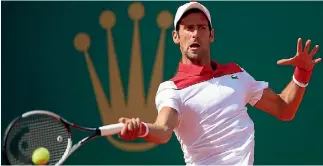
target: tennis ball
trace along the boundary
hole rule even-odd
[[[43,165],[47,163],[49,161],[50,155],[49,151],[45,148],[44,147],[40,147],[38,148],[33,152],[32,159],[33,163],[37,165]]]

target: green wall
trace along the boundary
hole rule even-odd
[[[103,125],[84,54],[76,50],[73,43],[75,35],[80,32],[86,32],[91,38],[90,55],[107,97],[110,97],[109,81],[108,60],[107,38],[106,30],[102,29],[99,23],[99,16],[103,10],[112,10],[116,17],[116,24],[112,30],[122,84],[127,95],[128,79],[132,44],[133,22],[128,16],[128,8],[131,2],[2,2],[1,8],[2,16],[2,47],[2,77],[1,126],[2,134],[10,121],[16,116],[26,111],[34,109],[45,109],[55,112],[72,121],[81,125],[93,127]],[[323,45],[323,2],[203,2],[209,9],[212,15],[213,24],[216,29],[216,40],[212,47],[212,58],[222,63],[226,63],[232,61],[238,63],[257,79],[269,81],[270,87],[277,92],[281,91],[291,79],[293,68],[285,66],[277,66],[276,61],[283,58],[288,58],[295,55],[297,38],[302,36],[303,40],[312,39],[312,45],[317,44]],[[282,122],[265,113],[250,107],[249,112],[255,123],[256,135],[255,164],[323,164],[323,120],[323,97],[322,78],[323,64],[318,64],[315,69],[311,82],[295,119],[290,122]],[[115,147],[104,137],[87,144],[72,155],[65,164],[184,164],[181,150],[176,138],[172,137],[170,143],[142,152],[130,152]],[[160,30],[156,23],[156,17],[161,10],[169,10],[173,15],[181,2],[143,2],[145,10],[145,15],[139,24],[145,93],[148,92],[149,84],[158,45]],[[163,80],[170,78],[175,72],[180,56],[179,48],[171,41],[171,28],[166,31],[166,36]],[[76,133],[75,137],[76,141],[85,135]],[[318,51],[318,56],[322,57],[322,51]]]

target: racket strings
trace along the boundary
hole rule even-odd
[[[25,164],[32,164],[32,155],[35,150],[40,147],[46,147],[50,153],[50,159],[48,164],[54,164],[61,159],[65,152],[67,148],[69,139],[69,134],[66,128],[63,123],[54,118],[49,116],[39,115],[33,115],[26,118],[23,118],[13,125],[8,135],[8,140],[6,149],[10,163],[14,165]]]

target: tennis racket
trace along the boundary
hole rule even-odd
[[[10,123],[6,130],[4,135],[3,154],[6,165],[33,165],[32,159],[32,155],[35,150],[40,147],[46,147],[50,153],[50,158],[47,164],[50,165],[60,165],[75,151],[87,142],[101,136],[107,136],[119,133],[123,127],[123,123],[114,124],[93,128],[83,127],[68,121],[56,114],[48,111],[37,110],[27,112],[16,118]],[[89,132],[88,136],[84,138],[72,146],[74,140],[73,139],[71,131],[72,128],[80,131]]]

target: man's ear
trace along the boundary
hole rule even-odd
[[[180,41],[178,32],[175,30],[173,30],[172,33],[173,40],[175,44],[179,44]]]
[[[212,28],[210,32],[210,43],[213,43],[215,39],[215,30]]]

